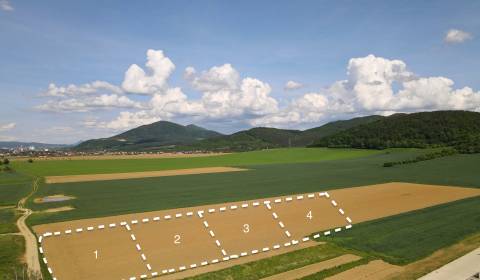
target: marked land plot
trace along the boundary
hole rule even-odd
[[[210,228],[214,230],[215,236],[213,241],[218,240],[221,242],[219,246],[223,251],[225,257],[231,257],[244,256],[258,253],[263,251],[263,249],[273,250],[272,246],[276,244],[284,244],[292,239],[284,234],[285,229],[280,228],[275,220],[272,216],[272,211],[268,210],[267,206],[260,202],[256,202],[258,205],[253,207],[253,203],[235,204],[230,204],[221,209],[215,209],[215,212],[205,214],[205,218],[208,222]]]
[[[57,279],[122,279],[132,271],[137,271],[142,272],[146,271],[145,264],[142,262],[136,249],[125,229],[120,227],[111,229],[97,230],[76,232],[75,228],[72,233],[66,234],[64,232],[60,235],[44,239],[41,250],[45,250],[45,259],[49,268],[53,266],[54,270],[54,274]],[[58,234],[58,232],[54,232],[51,234]]]
[[[202,266],[206,261],[209,265],[214,259],[218,261],[222,259],[221,251],[214,242],[214,239],[210,236],[201,219],[196,214],[191,216],[178,218],[172,217],[167,220],[163,217],[157,217],[161,219],[156,221],[152,219],[148,222],[132,226],[132,230],[135,234],[137,240],[142,247],[142,251],[146,257],[145,262],[151,265],[152,270],[149,273],[156,272],[159,274],[171,273]],[[138,254],[139,259],[142,256]]]
[[[460,199],[480,195],[480,189],[475,189],[402,183],[385,184],[257,200],[151,212],[65,222],[35,226],[34,230],[39,235],[40,252],[45,261],[54,280],[75,279],[140,279],[177,272],[194,274],[193,269],[209,265],[223,267],[235,260],[240,261],[254,255],[279,254],[299,244],[312,241],[304,236],[314,233],[313,238],[317,238],[322,235],[334,236],[339,231],[351,229],[353,223],[371,220]]]
[[[352,222],[348,215],[336,201],[331,197],[326,197],[327,193],[312,193],[312,194],[293,196],[283,198],[281,203],[273,203],[273,211],[278,217],[278,222],[280,226],[284,225],[294,239],[301,239],[310,234],[318,231],[333,232],[337,229],[343,229]]]

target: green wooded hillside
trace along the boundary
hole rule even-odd
[[[426,112],[407,114],[397,114],[377,120],[373,122],[356,126],[351,128],[317,140],[312,146],[323,147],[343,147],[376,149],[395,148],[412,148],[443,147],[448,146],[456,148],[460,153],[471,153],[480,152],[480,113],[465,111],[436,111],[434,112]]]

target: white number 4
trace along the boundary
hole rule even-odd
[[[306,216],[308,219],[312,220],[313,217],[312,212],[313,211],[309,211]]]

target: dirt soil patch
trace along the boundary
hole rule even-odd
[[[374,260],[365,265],[361,265],[340,273],[331,277],[326,278],[326,280],[347,280],[356,279],[381,280],[388,279],[393,274],[397,273],[402,270],[402,267],[389,264],[381,260]]]
[[[187,274],[191,276],[207,270],[213,270],[263,257],[282,253],[309,244],[317,244],[306,237],[314,231],[334,236],[336,232],[349,229],[352,223],[370,220],[414,210],[459,199],[480,195],[480,189],[397,183],[390,183],[323,192],[203,206],[73,221],[35,226],[34,229],[37,234],[44,236],[42,246],[50,268],[57,279],[126,279],[133,277],[164,275],[173,279]],[[390,271],[383,266],[373,262],[364,273],[370,273],[370,267],[377,268],[375,274],[380,276]]]
[[[265,278],[262,280],[293,280],[308,276],[324,270],[332,268],[348,263],[362,259],[361,257],[354,255],[350,254],[346,254],[341,256],[310,265],[300,268],[292,270],[282,273]]]
[[[41,213],[53,213],[66,211],[70,211],[75,209],[74,207],[70,206],[64,206],[62,207],[52,208],[41,211]]]
[[[56,194],[58,195],[53,195],[40,198],[35,198],[34,201],[36,203],[43,203],[58,202],[65,201],[73,199],[75,199],[75,197],[71,196],[67,196],[60,194]]]
[[[45,177],[45,182],[53,184],[54,183],[63,183],[80,182],[97,181],[112,180],[133,179],[155,177],[171,176],[188,175],[200,174],[219,173],[229,172],[246,171],[247,169],[238,168],[230,167],[208,167],[204,168],[179,169],[173,170],[152,171],[138,172],[118,173],[102,174],[94,174],[78,175],[56,176],[49,176]]]

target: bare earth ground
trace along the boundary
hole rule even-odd
[[[236,168],[232,167],[208,167],[204,168],[179,169],[175,170],[152,171],[138,172],[118,173],[102,174],[73,175],[61,176],[49,176],[45,177],[45,183],[64,183],[79,182],[98,181],[111,180],[132,179],[137,178],[160,177],[167,176],[190,175],[197,174],[218,173],[229,172],[246,171],[247,169]]]
[[[292,270],[282,273],[265,278],[261,280],[293,280],[308,276],[324,270],[328,269],[348,263],[361,259],[361,257],[354,255],[350,254],[346,254],[338,257],[317,263],[300,268]]]
[[[402,267],[389,264],[380,260],[374,260],[365,265],[361,265],[349,270],[342,272],[331,277],[326,278],[326,280],[349,280],[354,279],[361,280],[359,279],[377,280],[381,280],[388,279],[393,274],[398,272],[402,270]]]
[[[39,260],[39,256],[37,248],[37,241],[35,236],[28,227],[25,222],[32,212],[31,210],[25,207],[25,203],[30,196],[35,193],[38,187],[38,178],[33,183],[33,188],[32,192],[18,202],[16,209],[23,212],[23,215],[18,219],[16,223],[20,233],[25,239],[25,254],[24,258],[30,273],[35,276],[41,275],[41,270]]]
[[[350,220],[355,223],[379,218],[464,198],[480,195],[480,189],[474,189],[400,183],[385,184],[328,191],[329,197],[322,193],[318,193],[249,201],[117,216],[73,221],[35,226],[34,230],[39,235],[46,233],[51,236],[44,237],[42,245],[54,276],[60,279],[129,279],[130,277],[153,276],[185,270],[193,275],[200,271],[196,267],[211,267],[215,269],[244,261],[250,261],[249,256],[266,256],[263,251],[273,254],[280,254],[304,244],[312,243],[304,239],[305,236],[318,231],[335,235],[335,230],[346,230]],[[177,274],[171,274],[173,280]]]
[[[75,209],[74,207],[70,206],[62,206],[64,207],[51,208],[41,211],[43,213],[53,213],[57,212],[70,211]]]
[[[83,155],[70,156],[48,157],[38,157],[34,160],[98,160],[121,159],[144,159],[167,158],[183,158],[200,157],[215,156],[222,155],[230,153],[161,153],[159,154],[145,154],[123,155],[117,155],[113,154],[113,155],[108,154],[104,155],[89,155],[81,156]],[[11,159],[26,160],[31,159],[29,157],[14,157]]]

